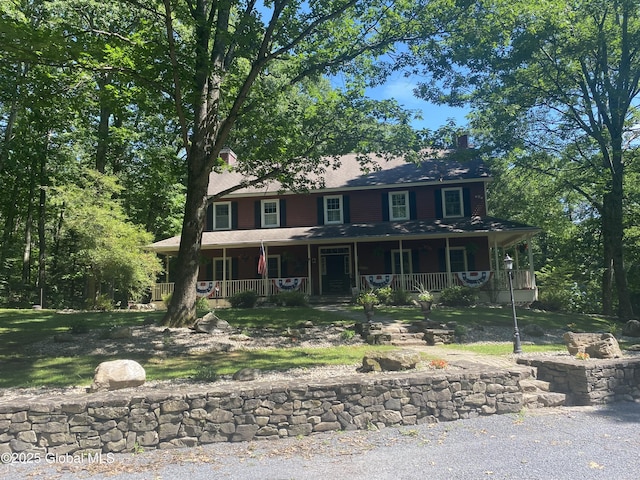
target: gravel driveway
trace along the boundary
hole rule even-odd
[[[41,460],[36,464],[0,465],[0,478],[76,479],[89,478],[95,479],[162,480],[178,478],[192,480],[209,479],[351,479],[464,479],[573,480],[578,479],[635,480],[640,477],[640,403],[617,403],[602,407],[567,407],[524,411],[516,415],[498,415],[436,424],[368,431],[330,433],[285,440],[211,445],[198,448],[103,456],[100,462],[73,464]]]

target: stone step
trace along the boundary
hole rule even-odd
[[[525,393],[523,396],[523,402],[525,407],[529,408],[533,408],[556,407],[565,405],[566,395],[562,393],[554,392],[539,392],[535,393]]]
[[[550,383],[545,381],[532,378],[528,378],[520,380],[519,384],[522,391],[526,393],[541,392],[550,392]]]

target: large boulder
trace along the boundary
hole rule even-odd
[[[100,363],[95,370],[93,383],[90,389],[91,391],[106,390],[113,390],[139,386],[145,383],[146,379],[146,373],[143,367],[138,363],[132,360],[114,360]]]
[[[575,355],[578,353],[586,353],[593,358],[618,358],[623,356],[615,337],[609,333],[580,333],[568,332],[564,334],[563,339],[568,350],[571,355]]]
[[[233,330],[229,323],[219,318],[212,312],[210,312],[203,317],[196,320],[192,328],[197,333],[206,333],[210,334],[219,333],[227,333]]]
[[[362,372],[379,371],[399,371],[403,370],[414,369],[421,360],[420,354],[414,352],[398,351],[392,351],[388,352],[368,352],[363,359]]]
[[[640,337],[640,321],[636,320],[630,320],[626,322],[623,328],[623,335],[631,337]]]

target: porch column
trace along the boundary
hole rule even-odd
[[[399,241],[399,246],[400,266],[400,270],[401,280],[400,285],[402,289],[406,291],[406,287],[404,275],[404,271],[403,250],[403,242],[401,238]]]
[[[311,295],[312,293],[312,288],[311,281],[312,277],[311,272],[312,263],[311,254],[310,244],[307,244],[307,276],[307,286],[308,294]]]
[[[169,283],[169,277],[170,271],[169,273],[170,263],[170,255],[166,255],[165,258],[166,269],[165,270],[165,283]]]
[[[446,244],[445,253],[445,257],[447,276],[447,286],[450,287],[453,285],[451,268],[450,255],[450,242],[448,237],[445,238]]]
[[[223,274],[222,281],[222,285],[221,293],[224,299],[225,298],[227,297],[227,281],[226,283],[227,278],[226,265],[227,265],[226,258],[226,247],[223,247],[222,252],[222,259],[223,263],[222,274]],[[214,270],[215,268],[215,262],[214,264]],[[215,270],[214,273],[215,275]]]
[[[527,237],[527,245],[529,265],[530,283],[529,287],[535,290],[536,288],[535,272],[533,260],[533,255],[531,246],[531,242],[533,237],[531,235]],[[537,300],[537,293],[534,298]]]
[[[359,292],[360,290],[360,276],[359,269],[358,248],[358,242],[354,240],[354,261],[355,283],[355,287]]]

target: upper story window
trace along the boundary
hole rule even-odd
[[[409,199],[408,192],[404,191],[405,192],[389,192],[389,220],[405,220],[409,219]]]
[[[445,218],[450,217],[460,217],[464,216],[463,199],[463,193],[462,188],[449,188],[447,189],[442,189],[442,195],[443,215]]]
[[[222,202],[220,203],[215,203],[213,207],[213,230],[227,230],[231,229],[231,202]]]
[[[343,199],[341,195],[336,196],[328,196],[324,197],[324,212],[325,224],[339,224],[343,223]]]
[[[262,228],[278,227],[280,226],[279,201],[277,198],[272,200],[261,200],[261,216]]]

